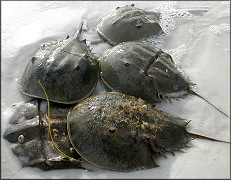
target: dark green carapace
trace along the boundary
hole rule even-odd
[[[73,39],[69,38],[64,40],[56,42],[55,44],[46,44],[42,46],[35,54],[29,62],[23,73],[20,78],[18,85],[19,90],[24,94],[33,97],[39,98],[46,99],[45,95],[42,89],[38,83],[39,80],[43,85],[49,97],[50,101],[66,104],[73,104],[78,102],[89,96],[95,88],[98,81],[99,74],[99,70],[98,63],[90,57],[90,51],[87,46],[85,41],[81,41],[78,39]]]
[[[68,131],[71,142],[73,146],[80,155],[89,162],[101,168],[119,171],[132,171],[141,168],[151,168],[159,166],[155,162],[152,156],[152,153],[158,153],[163,154],[168,151],[170,152],[178,150],[186,145],[186,143],[193,138],[187,132],[185,126],[189,123],[179,119],[177,119],[167,116],[157,109],[146,103],[142,99],[138,99],[133,96],[129,96],[118,92],[111,92],[90,97],[71,109],[68,115]]]
[[[97,25],[97,30],[100,35],[110,43],[110,44],[115,45],[119,43],[129,41],[140,40],[143,38],[147,38],[154,35],[157,35],[162,29],[159,23],[159,17],[160,17],[159,13],[148,11],[134,7],[134,5],[130,5],[132,6],[117,7],[115,11],[107,15],[103,18],[101,19]]]
[[[132,42],[125,42],[111,48],[105,51],[100,58],[100,67],[101,71],[100,75],[102,79],[106,86],[113,90],[118,91],[122,93],[139,97],[151,103],[159,102],[161,101],[160,96],[165,97],[171,97],[171,93],[174,95],[179,92],[186,93],[189,91],[191,83],[179,70],[174,63],[170,55],[155,47],[151,44],[147,42],[139,41],[134,41]]]

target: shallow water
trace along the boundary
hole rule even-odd
[[[159,10],[165,13],[162,20],[163,25],[168,24],[172,26],[166,28],[167,36],[150,39],[148,40],[171,54],[173,58],[185,75],[189,77],[193,82],[197,84],[195,87],[197,92],[230,116],[230,13],[230,6],[229,2],[203,1],[198,2],[190,1],[169,2],[143,1],[135,1],[135,6],[141,8],[153,10]],[[106,14],[117,7],[131,4],[131,1],[94,1],[60,2],[48,1],[48,2],[36,1],[10,2],[2,1],[2,59],[1,63],[2,67],[1,116],[1,137],[8,125],[9,119],[13,112],[12,105],[27,100],[28,98],[20,94],[17,88],[17,80],[27,63],[36,51],[42,44],[59,39],[64,38],[68,35],[73,36],[78,26],[82,19],[86,19],[88,30],[82,34],[82,38],[92,41],[98,38],[95,28],[98,20]],[[89,165],[93,172],[76,169],[44,171],[37,168],[25,167],[23,168],[17,158],[12,152],[7,141],[1,138],[2,145],[1,154],[1,166],[2,178],[124,178],[230,178],[230,145],[197,139],[189,143],[193,148],[183,149],[188,153],[177,153],[175,157],[167,153],[168,159],[160,158],[155,161],[161,166],[159,168],[151,169],[128,173],[113,172],[99,169]],[[179,101],[172,100],[172,104],[161,103],[158,107],[172,115],[183,118],[188,120],[192,120],[188,127],[188,131],[224,140],[230,141],[230,120],[205,102],[197,97],[193,96],[188,97]],[[110,46],[105,43],[91,45],[96,56],[100,56],[101,53]],[[99,93],[105,90],[100,84],[94,93]],[[176,14],[177,18],[170,18],[172,14]]]

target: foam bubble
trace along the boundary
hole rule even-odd
[[[210,31],[216,34],[221,34],[221,30],[226,31],[224,32],[230,33],[230,24],[226,23],[223,23],[219,25],[211,25],[209,28]],[[229,17],[230,15],[230,3],[229,1],[225,1],[221,3],[227,8],[225,9],[218,14],[218,15],[220,18],[225,17]]]
[[[220,25],[221,29],[226,32],[230,33],[230,24],[228,24],[224,23]]]
[[[209,28],[210,32],[212,32],[216,34],[221,34],[220,27],[217,25],[211,25]]]
[[[180,63],[180,61],[183,56],[186,52],[186,45],[184,44],[182,44],[177,47],[178,48],[167,50],[168,49],[163,49],[163,51],[171,55],[171,56],[176,64],[177,65],[181,64]]]
[[[167,39],[167,37],[171,34],[164,33],[163,31],[161,32],[157,35],[151,36],[148,38],[143,38],[142,40],[150,43],[156,47],[162,49],[164,48],[165,43],[165,39]]]
[[[152,10],[159,13],[160,13],[160,22],[159,22],[161,26],[163,31],[161,32],[157,35],[151,36],[152,37],[141,39],[148,42],[161,49],[163,49],[165,45],[165,41],[170,35],[172,30],[176,28],[176,23],[175,19],[179,19],[180,18],[185,19],[189,19],[192,17],[190,13],[187,11],[183,10],[179,10],[175,8],[177,3],[175,1],[171,1],[169,2],[165,2],[161,4],[161,5],[154,9]]]
[[[175,9],[176,5],[176,2],[174,1],[170,1],[172,2],[165,2],[160,5],[160,6],[155,9],[156,12],[160,13],[160,24],[164,32],[168,34],[171,30],[175,29],[176,25],[175,19],[178,18],[189,19],[191,18],[191,14],[188,12],[184,10],[179,10]]]
[[[228,8],[230,8],[230,1],[223,1],[222,4],[223,4]]]
[[[221,17],[230,16],[230,1],[225,1],[221,3],[224,4],[227,9],[224,10],[220,12],[220,15]]]
[[[220,15],[221,17],[226,16],[230,16],[230,8],[229,10],[225,10],[220,12]]]

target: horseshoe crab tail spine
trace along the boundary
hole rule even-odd
[[[203,139],[213,141],[226,143],[231,144],[230,142],[220,140],[216,139],[201,135],[192,133],[188,133],[190,137],[191,135],[192,138],[196,138]]]
[[[218,108],[211,103],[207,100],[201,96],[197,93],[192,90],[189,90],[189,93],[193,95],[195,95],[199,97],[205,101],[219,111],[224,115],[229,118],[230,118],[230,117]]]
[[[83,20],[82,20],[78,28],[77,27],[77,31],[74,36],[74,39],[76,39],[80,40],[81,33],[83,25]]]

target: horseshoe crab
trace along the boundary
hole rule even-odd
[[[214,139],[187,132],[186,127],[189,122],[178,118],[174,118],[166,115],[143,100],[117,92],[110,92],[89,97],[71,109],[67,118],[67,127],[69,136],[72,144],[76,151],[86,160],[94,165],[104,169],[120,171],[132,171],[141,168],[149,168],[158,167],[153,158],[152,153],[164,155],[167,152],[172,152],[177,151],[186,146],[189,141],[195,138],[200,138],[218,141]]]
[[[91,58],[91,53],[87,45],[85,40],[81,41],[79,39],[79,34],[81,30],[82,23],[80,29],[76,34],[74,38],[67,37],[65,40],[61,40],[54,43],[50,43],[42,45],[29,62],[22,75],[20,78],[18,85],[19,91],[24,94],[33,97],[45,99],[45,96],[43,91],[39,85],[38,80],[43,84],[46,90],[49,95],[50,101],[66,104],[73,104],[78,102],[87,97],[92,93],[95,88],[98,81],[98,76],[99,70],[97,62]]]
[[[155,47],[151,44],[147,42],[141,41],[132,41],[130,42],[124,42],[117,45],[107,50],[101,55],[100,60],[100,74],[101,78],[104,83],[109,89],[118,91],[122,93],[139,97],[151,103],[161,102],[163,100],[167,99],[171,102],[170,98],[183,98],[187,94],[192,94],[197,96],[203,99],[222,113],[228,117],[227,115],[198,94],[192,90],[193,83],[185,76],[182,73],[176,66],[171,56],[160,49]]]
[[[50,110],[50,117],[47,106],[43,100],[34,100],[20,105],[15,113],[12,117],[10,127],[5,131],[4,136],[12,144],[12,150],[19,158],[24,166],[35,166],[47,170],[61,168],[82,168],[80,162],[87,162],[104,169],[119,171],[133,171],[145,168],[151,168],[158,167],[154,160],[156,155],[161,155],[165,156],[165,152],[171,152],[174,156],[174,151],[178,151],[187,146],[187,143],[195,138],[199,138],[228,143],[228,142],[218,140],[187,132],[186,127],[190,121],[184,121],[183,119],[175,118],[165,115],[164,113],[148,104],[142,99],[116,92],[107,92],[109,93],[100,94],[89,97],[73,107],[55,103],[51,103]],[[31,110],[38,113],[29,113]]]
[[[10,125],[4,133],[4,138],[8,140],[12,145],[12,150],[18,157],[24,166],[34,166],[39,167],[45,170],[65,168],[82,168],[79,162],[69,158],[63,155],[58,152],[51,139],[49,135],[49,129],[47,115],[47,107],[45,101],[32,100],[32,101],[21,104],[17,109],[15,113],[12,117],[10,121]],[[81,159],[79,155],[75,152],[69,140],[67,132],[66,123],[66,119],[70,106],[53,103],[51,103],[50,113],[51,130],[54,141],[59,149],[67,155],[75,159]]]
[[[158,34],[161,30],[161,27],[159,23],[159,14],[155,12],[145,11],[145,10],[134,7],[134,4],[133,4],[129,6],[128,5],[123,7],[117,7],[115,12],[113,12],[109,14],[105,17],[101,19],[97,25],[97,30],[100,35],[110,43],[110,44],[115,45],[122,42],[128,41],[139,40],[143,38],[146,38],[150,36]]]

